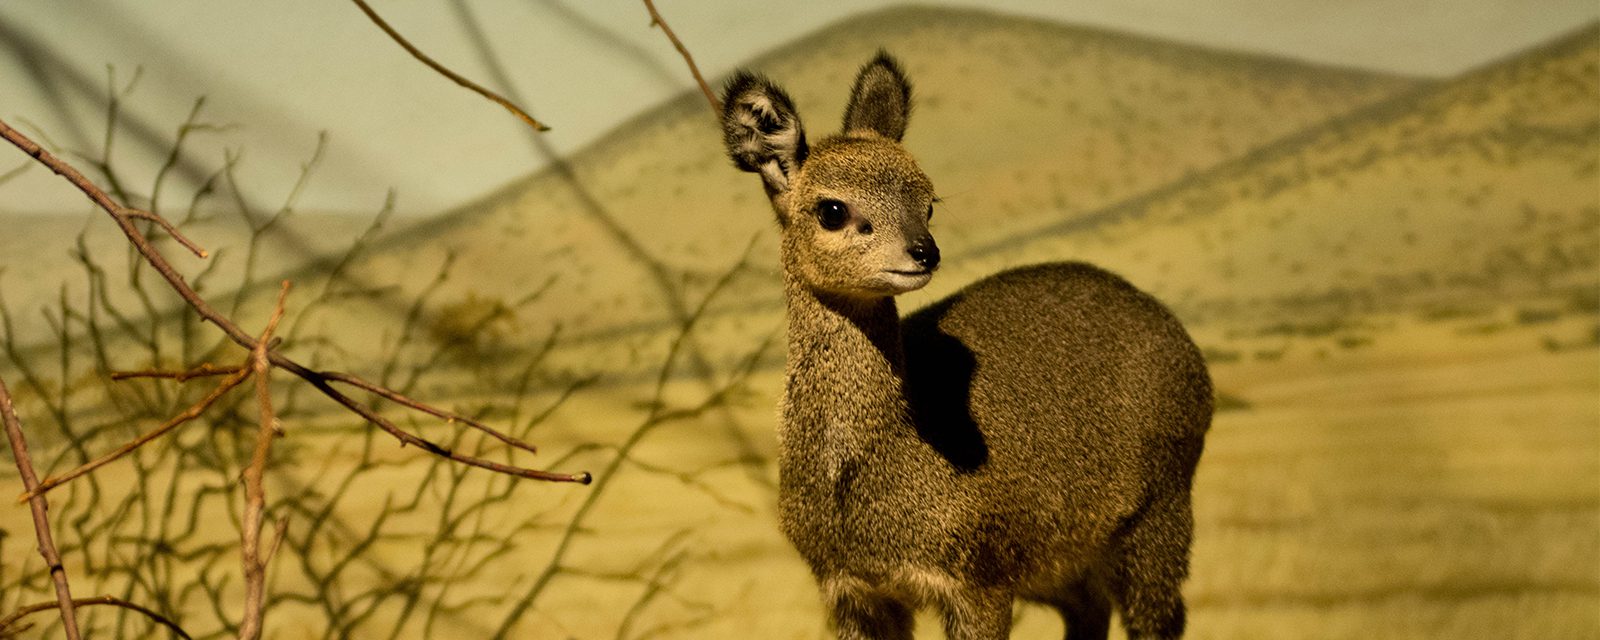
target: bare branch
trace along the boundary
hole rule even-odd
[[[352,0],[366,16],[416,59],[463,87],[475,92],[507,109],[537,131],[548,131],[549,127],[539,122],[509,100],[492,91],[477,84],[443,66],[419,50],[396,31],[362,0]]]
[[[272,443],[277,435],[276,418],[272,405],[269,382],[271,365],[268,359],[268,346],[272,341],[272,335],[284,313],[284,304],[291,284],[285,280],[266,327],[252,352],[251,367],[254,376],[260,419],[256,442],[250,461],[243,473],[246,497],[241,533],[241,556],[246,589],[245,608],[239,634],[240,640],[258,640],[261,635],[265,595],[265,562],[261,557],[260,532],[265,513],[264,477]]]
[[[47,499],[42,495],[31,498],[30,503],[39,551],[46,563],[55,586],[57,603],[63,623],[64,632],[69,640],[79,640],[80,635],[68,581],[59,553],[53,541],[47,512],[48,508]],[[20,423],[15,411],[12,398],[2,379],[0,381],[0,413],[16,465],[26,488],[31,491],[39,484]]]
[[[196,418],[229,391],[240,384],[251,375],[252,369],[240,367],[203,398],[176,416],[159,426],[110,452],[65,473],[48,477],[42,482],[27,487],[27,491],[17,498],[19,503],[38,497],[51,490],[119,459],[151,441],[161,437],[181,425]]]
[[[191,636],[174,621],[146,607],[107,595],[97,597],[73,599],[70,604],[75,607],[80,606],[105,605],[119,607],[140,613],[157,623],[166,627],[178,636],[186,640],[190,640]],[[60,608],[61,602],[51,601],[24,606],[0,619],[0,635],[4,635],[10,627],[26,616],[42,611]]]
[[[135,248],[180,297],[204,319],[215,325],[237,344],[253,351],[259,342],[204,300],[170,264],[133,223],[126,209],[69,164],[56,157],[4,122],[0,120],[0,136],[72,183],[112,217]],[[461,454],[402,430],[393,423],[333,388],[328,377],[269,348],[268,358],[272,366],[293,374],[309,383],[324,394],[400,440],[403,444],[417,446],[430,453],[448,458],[464,464],[519,477],[552,481],[589,483],[589,473],[560,474],[504,464]],[[430,407],[426,412],[435,415],[448,412]],[[345,377],[346,384],[355,378]],[[532,445],[517,447],[526,449]]]
[[[130,208],[125,210],[126,215],[132,218],[143,219],[156,223],[174,239],[201,259],[209,257],[209,253],[182,234],[178,229],[164,218],[152,212],[143,210]]]
[[[473,466],[512,476],[560,482],[591,483],[592,477],[587,471],[569,474],[549,472],[503,464],[488,460],[462,454],[404,431],[382,416],[362,405],[330,386],[327,379],[315,372],[308,371],[303,378],[327,396],[389,433],[406,445],[416,446],[430,453]]]
[[[208,363],[204,363],[189,370],[179,371],[145,370],[139,371],[119,371],[110,373],[110,379],[117,381],[140,378],[154,378],[171,379],[181,383],[197,377],[209,377],[236,374],[247,366],[218,366]]]
[[[642,0],[652,18],[652,27],[658,25],[684,59],[691,73],[708,102],[715,117],[720,118],[723,110],[722,106],[715,94],[703,77],[688,50],[674,33],[655,7],[653,0]]]
[[[400,393],[343,373],[325,371],[320,373],[327,380],[351,385],[370,392],[397,403],[440,418],[450,423],[460,423],[483,432],[508,445],[535,454],[537,450],[535,446],[492,428],[480,422],[462,415],[432,407],[410,398]]]

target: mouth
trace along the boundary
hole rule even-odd
[[[895,269],[887,269],[880,272],[879,278],[888,288],[897,294],[911,291],[922,288],[931,280],[933,271],[929,269],[903,270]]]

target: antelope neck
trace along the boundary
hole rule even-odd
[[[864,433],[905,424],[904,365],[899,318],[893,297],[870,300],[854,299],[816,290],[787,276],[785,284],[788,314],[788,383],[786,391],[786,428],[831,431],[838,429]]]
[[[818,290],[787,277],[785,282],[788,324],[788,342],[792,355],[817,353],[829,358],[845,360],[868,371],[883,369],[898,379],[903,375],[904,363],[898,312],[893,296],[871,299],[855,298]]]

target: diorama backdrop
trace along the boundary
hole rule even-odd
[[[960,7],[887,7],[861,13],[831,2],[825,14],[762,40],[759,25],[718,23],[761,52],[704,66],[714,82],[739,65],[763,71],[790,90],[814,136],[835,129],[853,73],[881,47],[902,59],[917,91],[907,142],[943,197],[933,228],[946,257],[933,284],[901,301],[909,311],[1008,265],[1083,259],[1117,272],[1169,304],[1205,350],[1220,400],[1195,486],[1196,540],[1188,595],[1190,638],[1588,638],[1600,633],[1600,31],[1594,6],[1563,13],[1560,28],[1453,70],[1381,68],[1175,37],[1170,15],[1155,34]],[[469,452],[552,470],[594,472],[592,486],[514,480],[400,447],[354,416],[286,379],[274,379],[284,433],[267,473],[268,521],[287,518],[283,546],[269,566],[266,637],[449,638],[827,637],[812,578],[775,525],[774,429],[784,353],[775,225],[757,179],[730,166],[713,116],[684,69],[632,50],[643,40],[671,51],[641,7],[620,27],[550,2],[617,64],[676,78],[658,99],[577,92],[515,79],[528,66],[601,64],[554,49],[526,59],[465,2],[438,9],[453,36],[462,73],[546,112],[605,112],[604,131],[562,148],[524,129],[453,147],[451,129],[509,114],[422,68],[348,6],[345,26],[361,44],[284,40],[284,48],[399,58],[415,75],[374,82],[407,118],[375,113],[388,137],[426,139],[411,170],[339,155],[352,147],[382,156],[383,140],[281,139],[238,108],[200,101],[220,63],[131,68],[108,56],[105,72],[69,61],[74,36],[0,14],[8,70],[0,113],[127,203],[160,211],[212,253],[201,260],[152,232],[202,294],[256,332],[285,278],[293,282],[279,350],[323,368],[350,371],[515,432],[540,446],[536,457],[439,421],[404,417],[403,426]],[[12,388],[41,474],[75,467],[193,403],[211,383],[109,379],[111,371],[182,367],[243,357],[140,265],[111,221],[23,154],[0,155],[0,375]],[[196,637],[231,637],[241,609],[239,476],[255,438],[252,396],[237,391],[199,422],[49,494],[67,571],[79,593],[123,596],[174,618]],[[0,612],[52,597],[25,506],[0,513]],[[164,630],[125,610],[88,608],[79,615],[90,637],[163,637]],[[690,3],[658,3],[691,50],[740,51],[687,37],[716,12]],[[1015,637],[1060,637],[1062,623],[1048,610],[1019,606]],[[39,614],[25,637],[58,637],[61,621]],[[479,173],[475,196],[440,183]],[[23,490],[9,466],[0,486]]]

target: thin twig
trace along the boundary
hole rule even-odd
[[[252,369],[241,367],[199,401],[159,426],[110,452],[65,473],[48,477],[43,481],[27,487],[27,491],[17,498],[19,503],[38,497],[51,490],[119,459],[151,441],[161,437],[181,425],[196,418],[229,391],[240,384],[251,375]]]
[[[185,236],[173,225],[163,217],[149,211],[129,208],[124,211],[129,217],[151,221],[163,228],[171,237],[200,258],[206,258],[210,255],[206,250],[200,247]]]
[[[649,415],[616,449],[616,454],[601,473],[602,480],[588,494],[569,520],[544,569],[502,620],[492,639],[499,640],[509,637],[513,627],[563,569],[564,559],[586,519],[631,453],[650,433],[660,426],[679,419],[696,416],[725,402],[727,395],[747,378],[767,346],[765,342],[746,360],[745,367],[724,385],[692,407],[668,410],[664,401],[666,382],[671,376],[677,356],[687,343],[713,301],[745,267],[756,242],[753,237],[739,262],[714,283],[699,303],[686,318],[673,339],[659,369]]]
[[[562,482],[589,484],[592,480],[591,473],[581,472],[568,474],[550,472],[508,465],[459,453],[436,443],[426,440],[404,431],[385,418],[330,386],[327,380],[314,371],[301,377],[311,384],[324,394],[400,440],[405,445],[417,446],[430,453],[469,465],[516,477]]]
[[[140,378],[152,378],[171,379],[181,383],[196,378],[236,374],[248,366],[219,366],[208,363],[204,363],[196,367],[182,371],[145,370],[137,371],[118,371],[110,373],[110,378],[115,381]]]
[[[258,341],[205,301],[169,263],[132,222],[125,209],[91,181],[69,164],[56,157],[4,122],[0,120],[0,136],[69,181],[111,216],[135,248],[180,297],[205,320],[211,322],[226,334],[229,339],[247,349],[254,350]],[[588,483],[592,477],[586,472],[562,474],[503,464],[459,453],[404,431],[393,423],[333,388],[322,373],[306,367],[276,351],[268,351],[268,358],[272,365],[303,379],[324,394],[401,441],[403,445],[411,445],[464,464],[519,477],[552,481]]]
[[[73,599],[70,603],[74,606],[106,605],[119,607],[141,613],[153,621],[166,627],[178,636],[186,640],[190,640],[191,636],[174,621],[146,607],[108,595],[95,597]],[[41,611],[60,608],[62,603],[55,601],[31,604],[24,606],[0,619],[0,635],[24,617]]]
[[[700,72],[690,53],[659,13],[654,5],[653,0],[642,0],[652,18],[652,26],[659,26],[664,33],[684,59],[691,73],[708,102],[713,112],[714,116],[720,118],[723,110],[721,103]]]
[[[531,444],[494,429],[480,422],[465,416],[426,405],[397,392],[347,374],[325,371],[319,373],[327,380],[351,385],[370,392],[397,403],[440,418],[452,423],[460,423],[483,432],[508,445],[533,453],[537,453],[537,448]]]
[[[57,603],[63,623],[64,633],[69,640],[79,640],[80,635],[68,581],[59,553],[53,541],[47,512],[49,508],[45,496],[37,496],[29,501],[39,549],[53,580],[57,597]],[[3,423],[17,468],[26,488],[31,491],[39,485],[20,422],[15,412],[12,398],[2,379],[0,381],[0,419]]]
[[[261,562],[264,566],[270,563],[273,557],[275,556],[285,540],[290,519],[287,515],[279,518],[274,529],[274,537],[273,541],[261,558]]]
[[[261,636],[265,594],[265,563],[261,557],[260,534],[265,512],[264,476],[272,444],[277,434],[276,418],[272,405],[269,382],[270,365],[267,347],[272,341],[272,336],[284,313],[284,305],[291,283],[285,279],[266,327],[252,352],[251,367],[254,376],[260,419],[256,442],[249,464],[243,472],[246,499],[241,528],[241,556],[245,586],[245,608],[239,634],[240,640],[258,640]]]
[[[509,100],[492,91],[477,84],[443,66],[418,49],[395,30],[362,0],[352,0],[369,19],[416,59],[463,87],[475,92],[507,109],[537,131],[546,131],[550,128],[536,120]]]

